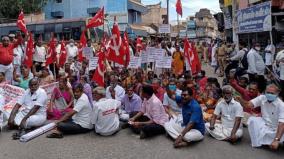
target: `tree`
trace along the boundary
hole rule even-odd
[[[16,20],[18,16],[21,9],[23,9],[25,14],[27,14],[34,13],[42,11],[42,9],[48,0],[0,0],[0,23],[4,21],[9,21]]]

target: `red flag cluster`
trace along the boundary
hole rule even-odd
[[[78,51],[78,61],[81,62],[84,60],[83,52],[83,48],[87,46],[87,39],[85,33],[86,35],[86,30],[84,30],[81,34],[79,46]]]
[[[189,40],[185,38],[184,41],[184,53],[185,59],[186,59],[188,63],[191,68],[192,73],[193,75],[196,74],[201,71],[201,64],[196,50],[195,46],[188,41]]]
[[[64,40],[62,40],[61,43],[60,55],[59,62],[59,67],[62,67],[62,69],[67,59],[67,54]]]
[[[56,44],[54,35],[52,33],[51,39],[48,46],[49,46],[48,49],[46,62],[46,66],[47,66],[55,62],[56,60]]]

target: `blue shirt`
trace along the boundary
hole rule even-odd
[[[192,99],[190,102],[185,105],[182,106],[182,111],[183,121],[182,126],[187,126],[189,122],[190,123],[194,123],[193,129],[197,129],[198,130],[204,135],[205,131],[205,126],[204,124],[202,111],[200,106],[196,100]]]

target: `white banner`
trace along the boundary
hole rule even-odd
[[[98,57],[92,57],[90,58],[89,59],[89,70],[95,70],[97,66],[98,62]]]
[[[165,50],[163,49],[155,49],[154,53],[153,51],[154,57],[154,59],[157,60],[163,59],[163,58],[165,55]]]
[[[156,60],[156,62],[155,67],[158,68],[171,68],[172,62],[172,57],[167,57],[165,56],[160,59]]]
[[[159,27],[159,33],[170,33],[171,32],[170,27],[170,25],[168,24],[161,24]]]
[[[146,49],[147,59],[147,63],[154,62],[155,60],[155,58],[154,53],[156,48],[152,47],[147,47]]]
[[[128,68],[132,68],[136,69],[140,67],[141,67],[141,57],[132,56],[130,57],[130,61],[128,67]]]

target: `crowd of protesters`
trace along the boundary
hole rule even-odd
[[[277,149],[284,140],[284,105],[283,101],[284,79],[284,50],[276,53],[274,45],[269,41],[266,47],[262,49],[258,42],[248,49],[245,43],[240,42],[238,50],[235,44],[223,42],[218,40],[212,43],[202,42],[192,43],[200,61],[204,65],[211,65],[219,76],[223,78],[222,84],[216,77],[208,77],[206,71],[200,70],[194,75],[186,66],[187,61],[184,54],[184,45],[183,40],[172,42],[160,39],[151,41],[143,41],[144,48],[148,46],[165,49],[165,55],[173,57],[172,69],[165,69],[158,71],[153,67],[144,67],[136,69],[118,68],[109,63],[104,76],[104,86],[100,86],[92,79],[94,72],[88,70],[88,58],[79,63],[78,58],[79,46],[71,38],[66,46],[67,59],[62,67],[57,67],[62,45],[55,38],[57,57],[53,64],[47,66],[46,62],[48,46],[44,45],[41,38],[36,39],[33,49],[33,64],[31,69],[22,63],[26,57],[26,41],[13,35],[3,37],[0,46],[0,86],[9,84],[20,87],[26,90],[24,94],[18,101],[7,120],[8,129],[15,129],[20,130],[13,134],[13,139],[18,139],[29,130],[43,125],[49,120],[53,120],[56,124],[56,128],[46,136],[50,138],[62,138],[67,134],[77,134],[92,131],[105,137],[117,133],[120,129],[129,128],[140,135],[140,139],[146,138],[161,134],[167,134],[174,139],[174,147],[188,146],[191,142],[201,141],[206,133],[219,140],[235,143],[243,136],[243,125],[248,127],[251,142],[253,147],[259,147],[263,145],[268,145],[273,149]],[[54,89],[51,99],[47,98],[46,92],[38,86],[48,84],[59,81],[58,87]],[[1,94],[0,101],[1,124],[5,124],[2,111],[6,101]],[[130,50],[131,56],[140,56],[135,47],[136,43],[130,43]],[[99,48],[92,46],[92,41],[88,39],[88,47],[92,48],[95,57]],[[50,99],[50,105],[46,105]]]

